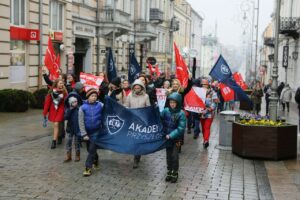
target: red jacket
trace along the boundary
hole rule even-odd
[[[54,122],[60,122],[64,121],[64,102],[67,95],[66,93],[63,93],[64,95],[63,99],[60,102],[58,106],[58,109],[55,109],[54,104],[52,99],[51,94],[48,94],[45,100],[43,115],[46,116],[49,112],[48,119],[49,121]]]

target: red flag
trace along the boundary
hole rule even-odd
[[[244,81],[240,73],[236,72],[233,74],[233,78],[240,87],[244,90],[248,89],[248,87]]]
[[[157,64],[155,69],[156,75],[156,77],[160,76],[160,72]]]
[[[177,80],[178,78],[180,82],[183,87],[187,87],[189,75],[189,72],[187,67],[181,55],[180,54],[178,49],[174,41],[175,58],[176,62],[176,74]]]
[[[60,56],[56,57],[52,42],[51,38],[49,36],[48,41],[48,46],[46,50],[45,58],[44,59],[44,63],[48,70],[49,71],[50,79],[53,80],[57,79],[59,75],[59,70],[60,60]]]
[[[206,93],[206,89],[198,87],[192,87],[192,88],[189,93],[186,94],[184,100],[184,109],[187,111],[195,112],[196,113],[200,113],[204,110],[206,106],[205,107]]]
[[[149,63],[148,62],[148,67],[150,74],[151,78],[153,74],[153,72],[156,70],[152,68],[154,67]]]
[[[229,87],[223,83],[221,83],[219,84],[220,88],[221,94],[224,100],[224,102],[226,102],[234,100],[234,96],[235,96],[234,90],[233,90]]]

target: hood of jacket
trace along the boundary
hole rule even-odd
[[[134,86],[136,85],[140,85],[141,86],[143,91],[147,90],[145,89],[145,85],[143,83],[140,79],[136,79],[132,85],[131,89],[133,90]]]
[[[182,97],[179,93],[175,92],[171,93],[168,97],[169,102],[171,100],[173,100],[177,102],[176,109],[174,110],[169,107],[171,111],[177,112],[181,110],[182,102]]]

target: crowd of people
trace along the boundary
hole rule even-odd
[[[167,78],[164,73],[157,77],[141,73],[137,79],[130,85],[128,80],[117,77],[109,81],[105,73],[101,72],[98,76],[102,78],[103,80],[99,88],[92,88],[86,91],[83,84],[77,80],[73,74],[61,74],[59,78],[51,81],[45,70],[43,77],[49,88],[49,92],[45,101],[43,114],[45,122],[48,120],[53,123],[53,139],[51,145],[51,149],[55,149],[57,145],[61,144],[66,131],[66,157],[64,161],[68,162],[72,160],[72,145],[74,140],[75,152],[75,161],[80,161],[80,149],[85,141],[88,154],[85,165],[84,176],[91,176],[93,168],[98,168],[99,158],[96,150],[101,148],[90,139],[101,133],[101,129],[103,118],[102,113],[105,102],[105,96],[109,96],[120,104],[129,109],[136,108],[141,108],[157,104],[156,88],[164,88],[166,91],[167,99],[165,107],[161,113],[161,119],[163,126],[163,131],[166,135],[167,173],[165,180],[174,183],[178,180],[179,158],[179,154],[184,143],[184,135],[186,127],[187,129],[187,134],[191,134],[193,127],[194,139],[198,139],[201,132],[203,137],[202,142],[205,149],[209,147],[210,130],[215,114],[227,108],[234,109],[234,102],[224,102],[220,89],[217,83],[205,78],[201,78],[194,79],[190,76],[186,88],[182,87],[180,81],[173,76]],[[202,87],[206,89],[205,109],[200,114],[184,110],[183,104],[185,95],[190,91],[193,86]],[[260,82],[257,82],[253,88],[251,95],[251,99],[253,103],[253,112],[259,114],[261,110],[262,97],[265,95],[266,105],[266,113],[268,114],[269,100],[271,93],[271,80],[263,89]],[[289,103],[291,100],[291,88],[287,85],[281,84],[277,90],[283,110],[289,111]],[[133,169],[138,168],[141,159],[141,155],[134,155],[133,162]],[[68,122],[65,129],[65,121]]]

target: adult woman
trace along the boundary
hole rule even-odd
[[[47,96],[45,101],[43,114],[44,118],[47,118],[47,114],[48,116],[49,121],[53,122],[54,127],[53,134],[53,140],[51,145],[51,149],[52,149],[56,148],[56,144],[58,139],[59,133],[59,124],[64,121],[64,101],[68,94],[64,85],[64,83],[62,79],[56,79],[53,84],[52,89],[48,95]]]
[[[138,79],[134,81],[134,82],[132,85],[132,90],[130,94],[126,98],[124,106],[128,108],[140,108],[150,106],[150,100],[148,95],[146,92],[145,86],[141,80]],[[139,155],[135,155],[134,157],[134,161],[133,168],[137,168],[139,164],[141,156]]]
[[[251,98],[253,105],[253,112],[256,112],[254,113],[259,114],[260,110],[261,110],[261,106],[263,94],[263,92],[260,82],[257,82],[251,94]]]
[[[121,86],[121,79],[119,77],[115,77],[117,78],[112,79],[111,83],[110,83],[108,88],[109,88],[108,96],[109,96],[113,99],[117,101],[118,103],[123,105],[125,101],[126,95]]]
[[[287,112],[289,112],[289,102],[291,101],[292,97],[292,90],[290,86],[288,85],[290,84],[286,84],[281,93],[280,100],[281,103],[283,108],[283,111],[285,111],[285,105],[287,105]]]

